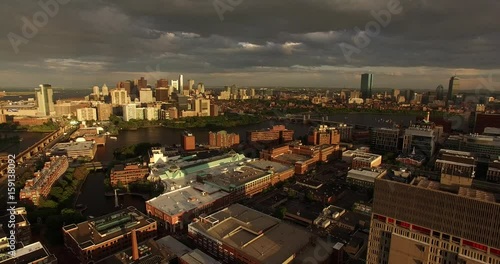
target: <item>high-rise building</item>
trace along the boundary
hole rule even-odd
[[[167,79],[162,79],[164,78],[157,80],[155,88],[163,87],[167,87],[169,86],[168,81]]]
[[[443,100],[444,98],[444,89],[443,85],[438,85],[436,89],[436,100]]]
[[[199,93],[205,93],[205,88],[204,83],[200,83],[202,82],[198,83],[198,85],[197,89]]]
[[[196,99],[194,102],[194,109],[198,116],[210,116],[210,100],[208,99]]]
[[[173,87],[175,92],[179,91],[179,81],[177,80],[171,80],[171,82],[170,86]]]
[[[399,140],[402,133],[399,128],[373,128],[370,135],[371,139],[371,143],[370,147],[375,150],[382,151],[388,151],[396,153],[399,151],[399,147],[400,145]]]
[[[139,98],[141,103],[147,103],[154,102],[153,93],[151,89],[152,88],[141,88],[139,94]]]
[[[393,89],[392,92],[392,96],[394,100],[396,100],[400,94],[402,92],[398,89]]]
[[[239,134],[233,133],[226,133],[228,132],[223,130],[215,133],[213,132],[209,132],[209,147],[218,148],[228,148],[239,144],[240,143],[240,139]]]
[[[111,90],[111,101],[113,105],[124,105],[129,103],[129,99],[127,91],[124,89],[118,88]]]
[[[156,101],[163,102],[167,102],[169,99],[170,95],[170,91],[168,87],[159,87],[155,89],[155,97]]]
[[[101,89],[102,90],[101,93],[102,96],[109,96],[109,90],[106,84],[104,84]]]
[[[143,107],[140,107],[136,108],[136,110],[135,119],[140,120],[144,120],[145,118],[145,109],[147,109]]]
[[[127,105],[123,105],[123,120],[125,121],[129,121],[132,119],[136,119],[136,105],[134,104],[125,104]]]
[[[97,105],[97,117],[99,121],[107,121],[112,114],[113,113],[113,109],[111,104],[104,104],[102,103]]]
[[[139,90],[143,88],[147,88],[147,80],[142,77],[140,79],[136,79],[134,83],[136,87],[137,90]]]
[[[453,100],[453,92],[459,89],[460,84],[459,78],[456,76],[452,76],[449,81],[448,91],[447,94],[446,103],[446,107],[450,106],[449,105],[449,101]]]
[[[84,121],[97,120],[97,112],[95,108],[79,108],[81,109],[77,109],[77,120],[80,121]]]
[[[420,122],[410,125],[405,131],[403,142],[403,148],[402,146],[403,153],[411,153],[415,152],[417,154],[425,155],[426,158],[430,159],[434,153],[436,149],[436,143],[442,133],[443,127],[441,126],[436,126],[434,123],[426,121],[427,122]]]
[[[179,116],[178,109],[175,107],[171,107],[167,109],[168,113],[170,119],[175,119],[179,118]]]
[[[186,151],[191,150],[195,150],[196,148],[195,142],[195,137],[193,134],[186,131],[182,134],[181,142],[182,146],[182,148]]]
[[[340,142],[340,134],[338,130],[332,127],[329,127],[325,125],[321,125],[318,127],[313,128],[309,131],[307,141],[307,143],[311,145],[326,145],[339,144]]]
[[[361,75],[361,88],[360,90],[362,94],[362,98],[364,99],[371,98],[372,96],[373,79],[373,75],[368,73],[366,73]]]
[[[41,84],[35,91],[36,100],[38,108],[38,114],[42,115],[43,116],[48,116],[55,112],[54,104],[53,99],[53,91],[50,84]]]
[[[195,87],[194,86],[195,81],[191,79],[189,80],[188,81],[188,85],[187,90],[191,90]]]
[[[158,113],[159,111],[160,110],[154,107],[146,107],[144,113],[144,119],[149,120],[158,120],[159,118]]]
[[[183,77],[182,73],[180,76],[179,74],[178,85],[179,85],[178,88],[179,90],[183,90],[184,88]]]
[[[93,94],[97,96],[101,95],[100,94],[100,90],[99,86],[95,85],[94,87],[93,85]]]
[[[375,179],[373,209],[369,239],[367,260],[367,264],[390,263],[427,263],[431,264],[452,263],[466,264],[491,263],[500,263],[500,222],[497,218],[500,214],[500,204],[496,200],[494,194],[479,189],[464,187],[450,189],[436,181],[432,181],[424,177],[405,179],[401,177],[390,175],[385,175]]]
[[[215,104],[210,104],[210,115],[213,116],[218,116],[219,114],[219,106]]]

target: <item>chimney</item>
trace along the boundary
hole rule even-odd
[[[132,244],[132,257],[134,261],[138,260],[139,258],[139,254],[137,238],[136,231],[137,230],[133,229],[131,234]]]

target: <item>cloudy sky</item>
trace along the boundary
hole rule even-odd
[[[498,18],[500,2],[496,0],[402,0],[399,4],[393,0],[119,0],[3,0],[0,12],[0,30],[4,36],[0,41],[0,77],[4,80],[0,87],[34,87],[41,83],[49,83],[56,87],[83,88],[105,83],[112,87],[119,81],[144,76],[152,83],[159,78],[177,79],[179,73],[184,73],[184,80],[202,81],[208,86],[219,86],[233,84],[244,86],[348,87],[358,89],[362,72],[374,73],[374,87],[433,89],[439,84],[446,84],[450,76],[456,74],[461,77],[461,88],[473,89],[484,83],[480,78],[500,80],[500,22]],[[57,10],[43,8],[40,3],[57,3]],[[390,18],[383,14],[381,23],[375,18],[377,14],[390,13]]]

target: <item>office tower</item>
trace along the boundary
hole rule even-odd
[[[111,104],[104,104],[102,103],[97,105],[97,117],[99,121],[107,121],[112,114],[113,113],[113,109]]]
[[[124,121],[128,121],[132,119],[136,119],[136,105],[134,104],[125,104],[127,105],[123,105],[123,119]]]
[[[362,98],[364,99],[371,98],[372,96],[373,79],[373,75],[368,73],[366,73],[361,75],[361,87],[360,91],[362,94]]]
[[[399,151],[399,141],[401,134],[401,130],[398,128],[373,128],[370,135],[371,137],[371,143],[370,148],[375,150],[382,151],[388,151],[396,153]]]
[[[102,96],[109,96],[109,90],[106,84],[104,84],[101,89],[101,92]]]
[[[430,159],[434,153],[436,148],[436,143],[442,133],[443,127],[441,126],[437,126],[433,123],[428,121],[428,117],[427,120],[423,122],[419,122],[411,125],[405,130],[403,141],[403,153],[417,152],[415,153],[425,155],[426,159]]]
[[[129,103],[129,99],[127,91],[125,89],[117,88],[111,91],[111,101],[113,105],[124,105]]]
[[[197,88],[199,93],[205,93],[205,88],[204,83],[200,83],[202,82],[198,83],[198,87]]]
[[[168,80],[166,79],[160,79],[158,80],[157,80],[155,88],[164,87],[169,87]]]
[[[400,94],[402,92],[398,89],[393,89],[392,92],[392,96],[394,100],[396,100]]]
[[[250,95],[251,97],[255,97],[256,93],[255,94],[255,90],[256,89],[252,88],[250,90]]]
[[[186,131],[182,134],[181,142],[183,150],[187,151],[190,150],[195,150],[196,147],[195,142],[195,137],[193,134]]]
[[[196,99],[194,102],[195,107],[194,108],[194,109],[198,116],[210,116],[210,100],[208,99]]]
[[[99,88],[96,84],[96,86],[93,86],[93,94],[97,96],[101,95],[100,94]]]
[[[141,88],[139,94],[139,98],[141,103],[147,103],[154,102],[153,95],[153,93],[151,89],[149,88]]]
[[[142,77],[140,79],[136,79],[134,83],[137,90],[139,90],[143,88],[147,88],[147,80]]]
[[[156,101],[163,102],[167,102],[169,99],[169,88],[164,87],[160,87],[155,89],[155,97]]]
[[[443,100],[444,98],[444,89],[443,85],[438,85],[436,89],[436,100]]]
[[[446,149],[441,149],[437,155],[435,166],[435,170],[440,172],[440,184],[449,188],[454,188],[458,186],[463,187],[471,187],[477,170],[478,156],[470,152],[459,151]]]
[[[180,76],[179,74],[178,86],[179,84],[178,88],[179,90],[183,90],[184,88],[183,77],[182,73]]]
[[[134,83],[130,80],[128,80],[122,83],[123,87],[119,87],[121,88],[124,88],[126,90],[127,94],[127,95],[131,95],[133,91],[134,85]]]
[[[55,111],[53,99],[53,91],[50,84],[42,84],[38,87],[40,88],[35,89],[35,95],[38,108],[38,113],[43,116],[48,116]]]
[[[493,263],[500,263],[500,203],[496,202],[494,194],[476,188],[460,187],[452,190],[436,181],[431,181],[425,177],[407,178],[390,175],[375,178],[373,208],[368,247],[367,264],[388,263],[427,263],[431,264],[452,263],[464,264]]]
[[[459,89],[459,78],[456,76],[452,76],[449,81],[448,91],[447,94],[446,103],[446,107],[450,106],[449,105],[449,101],[453,100],[453,92]]]
[[[171,80],[171,82],[170,86],[173,87],[175,92],[179,91],[179,81],[177,80]]]
[[[195,81],[190,79],[189,81],[188,79],[188,89],[186,90],[191,90],[195,87],[194,86]]]
[[[79,108],[81,109],[77,109],[77,120],[80,121],[86,121],[97,120],[97,112],[95,108]]]

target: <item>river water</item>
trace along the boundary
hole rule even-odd
[[[113,160],[113,153],[116,148],[143,142],[158,143],[166,145],[180,144],[181,135],[183,130],[161,127],[156,127],[125,131],[121,131],[115,140],[108,139],[105,146],[99,146],[94,160],[106,163]],[[90,174],[82,187],[82,192],[78,199],[77,204],[82,204],[88,206],[83,215],[99,216],[111,212],[116,209],[115,204],[114,197],[105,197],[103,183],[105,174],[97,172]],[[392,125],[392,122],[407,125],[411,121],[415,121],[415,116],[402,115],[368,114],[354,113],[349,114],[340,114],[329,117],[329,121],[343,122],[357,124],[363,124],[375,127],[388,127]],[[268,121],[258,124],[229,128],[225,129],[230,133],[239,133],[241,141],[246,140],[246,131],[266,128],[279,123],[276,121]],[[125,206],[134,206],[143,211],[145,210],[144,200],[140,197],[134,196],[119,196],[119,202]],[[286,122],[286,127],[295,131],[295,138],[306,135],[309,129],[309,125],[305,125],[301,123],[290,123]],[[197,143],[206,144],[208,141],[208,129],[190,129],[189,131],[195,135]]]

